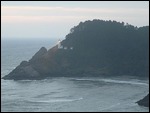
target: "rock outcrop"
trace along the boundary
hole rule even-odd
[[[40,74],[34,67],[31,62],[33,62],[38,60],[43,57],[41,56],[43,55],[47,52],[46,48],[42,47],[32,58],[29,62],[25,61],[22,61],[19,66],[18,66],[10,73],[8,75],[3,77],[3,79],[12,79],[16,80],[29,79],[39,79],[41,78]]]
[[[149,26],[142,27],[138,28],[128,24],[126,26],[123,22],[121,23],[114,21],[92,20],[94,21],[87,21],[83,23],[82,22],[77,26],[75,26],[61,43],[61,48],[58,48],[58,44],[48,50],[43,47],[28,61],[24,61],[11,72],[7,75],[2,78],[5,79],[12,79],[16,80],[27,79],[42,79],[48,77],[64,76],[66,77],[71,76],[69,77],[79,76],[77,77],[90,76],[102,76],[127,75],[145,77],[149,77]]]
[[[149,94],[142,99],[137,102],[138,104],[138,105],[142,106],[149,107]]]

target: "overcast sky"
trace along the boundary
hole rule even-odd
[[[122,1],[118,2],[118,1],[113,2],[109,1],[54,1],[1,1],[1,32],[2,38],[58,38],[64,38],[69,32],[72,27],[78,25],[80,21],[84,22],[86,20],[100,19],[107,20],[116,20],[116,21],[128,23],[135,26],[139,27],[149,25],[149,1]]]

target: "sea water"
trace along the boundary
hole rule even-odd
[[[92,77],[81,77],[83,78],[77,77],[50,77],[49,79],[39,80],[21,80],[17,81],[11,80],[1,80],[1,111],[5,111],[16,112],[14,111],[22,112],[35,111],[33,112],[46,111],[58,111],[62,112],[69,111],[78,111],[85,112],[93,111],[123,112],[148,112],[150,108],[139,106],[136,102],[141,99],[149,93],[149,80],[136,78],[137,77],[124,76],[116,77],[114,74],[114,77],[96,77],[98,78]],[[12,71],[15,67],[19,65],[21,61],[26,60],[28,61],[43,45],[48,49],[55,45],[57,42],[57,40],[42,39],[34,40],[28,39],[24,40],[12,39],[2,40],[1,53],[1,77],[2,77]]]

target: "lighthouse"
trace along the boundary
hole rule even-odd
[[[58,42],[57,47],[58,45],[58,49],[62,49],[63,47],[61,44],[61,40],[59,38]]]

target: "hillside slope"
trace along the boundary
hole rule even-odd
[[[5,79],[13,79],[17,80],[24,79],[42,79],[47,77],[62,76],[70,76],[68,77],[76,76],[80,77],[87,76],[102,76],[100,75],[106,76],[127,75],[143,77],[149,77],[149,26],[146,26],[138,28],[131,25],[113,21],[94,20],[90,21],[80,22],[79,25],[73,27],[70,32],[61,43],[62,48],[58,48],[58,45],[57,45],[47,51],[43,46],[29,61],[24,61],[17,67],[11,72],[7,75],[2,78]]]

